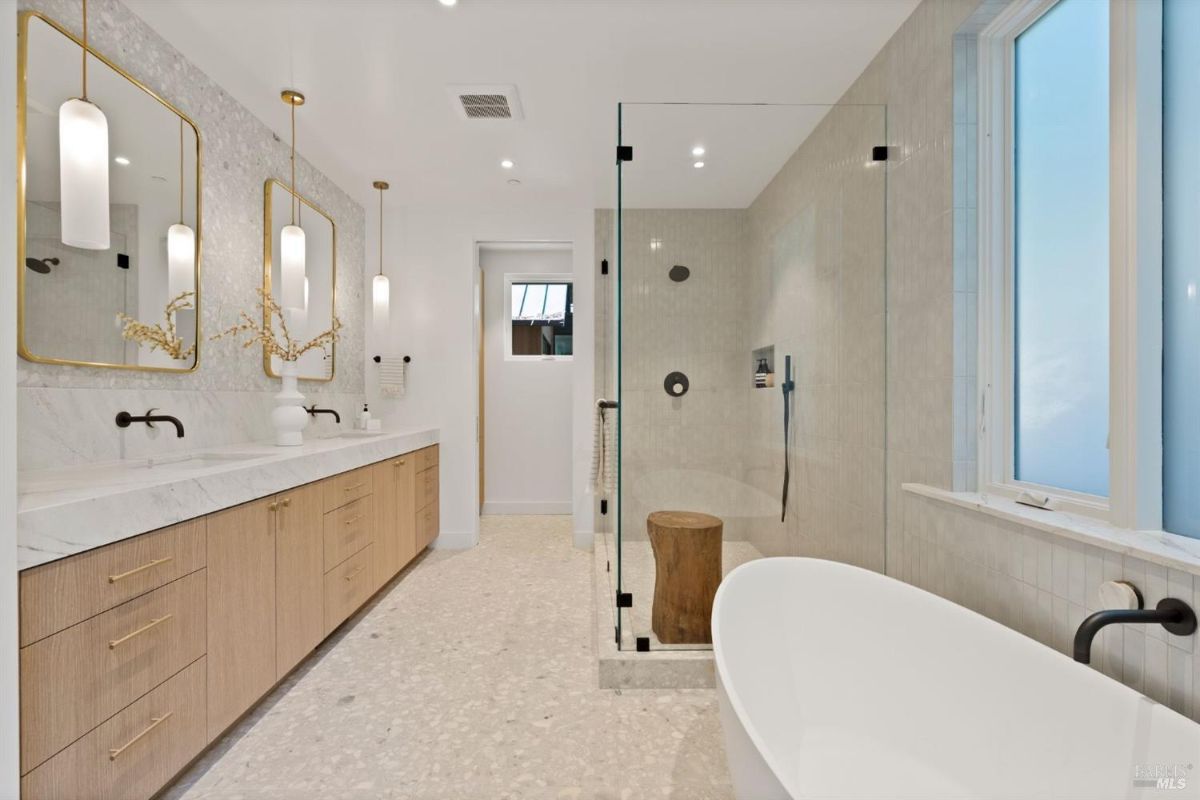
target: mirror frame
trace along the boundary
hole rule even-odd
[[[283,181],[269,177],[264,183],[263,290],[270,295],[272,290],[273,245],[274,241],[273,232],[272,205],[273,188],[277,186],[316,213],[328,220],[332,233],[331,276],[331,320],[336,314],[337,290],[337,225],[331,216],[311,201],[293,190]],[[336,357],[337,343],[330,343],[330,357],[333,361],[328,378],[321,378],[298,376],[298,380],[316,383],[331,383],[336,377]],[[265,374],[273,379],[282,377],[273,368],[269,349],[264,344],[263,351],[263,366]],[[264,325],[270,325],[272,321],[264,308]]]
[[[18,354],[27,361],[51,365],[92,367],[150,372],[187,373],[195,372],[200,367],[201,345],[201,270],[203,245],[202,228],[202,146],[200,132],[194,121],[172,104],[88,44],[87,53],[155,100],[190,126],[195,136],[196,150],[195,224],[196,244],[195,282],[196,288],[194,300],[196,325],[195,336],[195,354],[189,367],[170,367],[85,361],[36,355],[30,351],[25,340],[25,325],[26,167],[27,70],[30,21],[39,19],[83,49],[83,42],[60,23],[39,11],[28,10],[21,12],[18,26],[17,119],[17,322]]]

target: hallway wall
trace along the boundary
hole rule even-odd
[[[485,461],[484,514],[570,514],[572,510],[572,383],[573,361],[518,361],[507,358],[505,332],[507,324],[504,290],[505,275],[521,273],[560,274],[569,279],[573,276],[572,252],[569,248],[496,249],[481,247],[479,257],[484,276],[485,424]]]

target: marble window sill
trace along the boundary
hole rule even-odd
[[[1109,551],[1135,557],[1153,563],[1187,572],[1193,575],[1200,575],[1200,540],[1158,530],[1139,530],[1119,528],[1103,521],[1068,513],[1023,506],[1007,498],[973,492],[955,492],[922,484],[906,483],[901,486],[905,492],[956,506]]]

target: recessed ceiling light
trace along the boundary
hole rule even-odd
[[[516,186],[521,185],[521,180],[513,178],[515,179],[510,179],[506,182],[512,186]]]
[[[513,161],[509,159],[505,159],[500,162],[503,169],[512,169],[515,165]]]
[[[697,146],[692,149],[692,155],[696,157],[703,156],[707,150],[702,146]]]
[[[693,163],[694,168],[699,169],[704,167],[706,162],[702,161],[697,161]]]
[[[115,163],[122,166],[128,166],[131,162],[127,157],[121,156],[116,156],[114,159]]]
[[[457,4],[457,0],[439,0],[440,4],[446,7],[452,7]]]

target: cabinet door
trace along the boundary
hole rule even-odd
[[[320,643],[324,632],[323,586],[323,489],[319,482],[284,492],[277,496],[278,505],[275,512],[276,566],[276,676],[281,678]]]
[[[399,557],[400,568],[404,567],[415,558],[419,551],[417,539],[417,517],[416,498],[417,464],[413,454],[409,453],[395,459],[398,463],[396,470],[397,474],[397,522]]]
[[[276,555],[274,498],[265,498],[211,515],[207,524],[208,586],[207,596],[208,616],[207,668],[208,736],[210,741],[222,732],[272,687],[276,680]]]
[[[400,470],[398,459],[389,459],[373,466],[374,488],[374,507],[376,515],[373,553],[375,573],[374,578],[374,589],[380,588],[395,576],[401,568],[398,511],[398,497]]]

